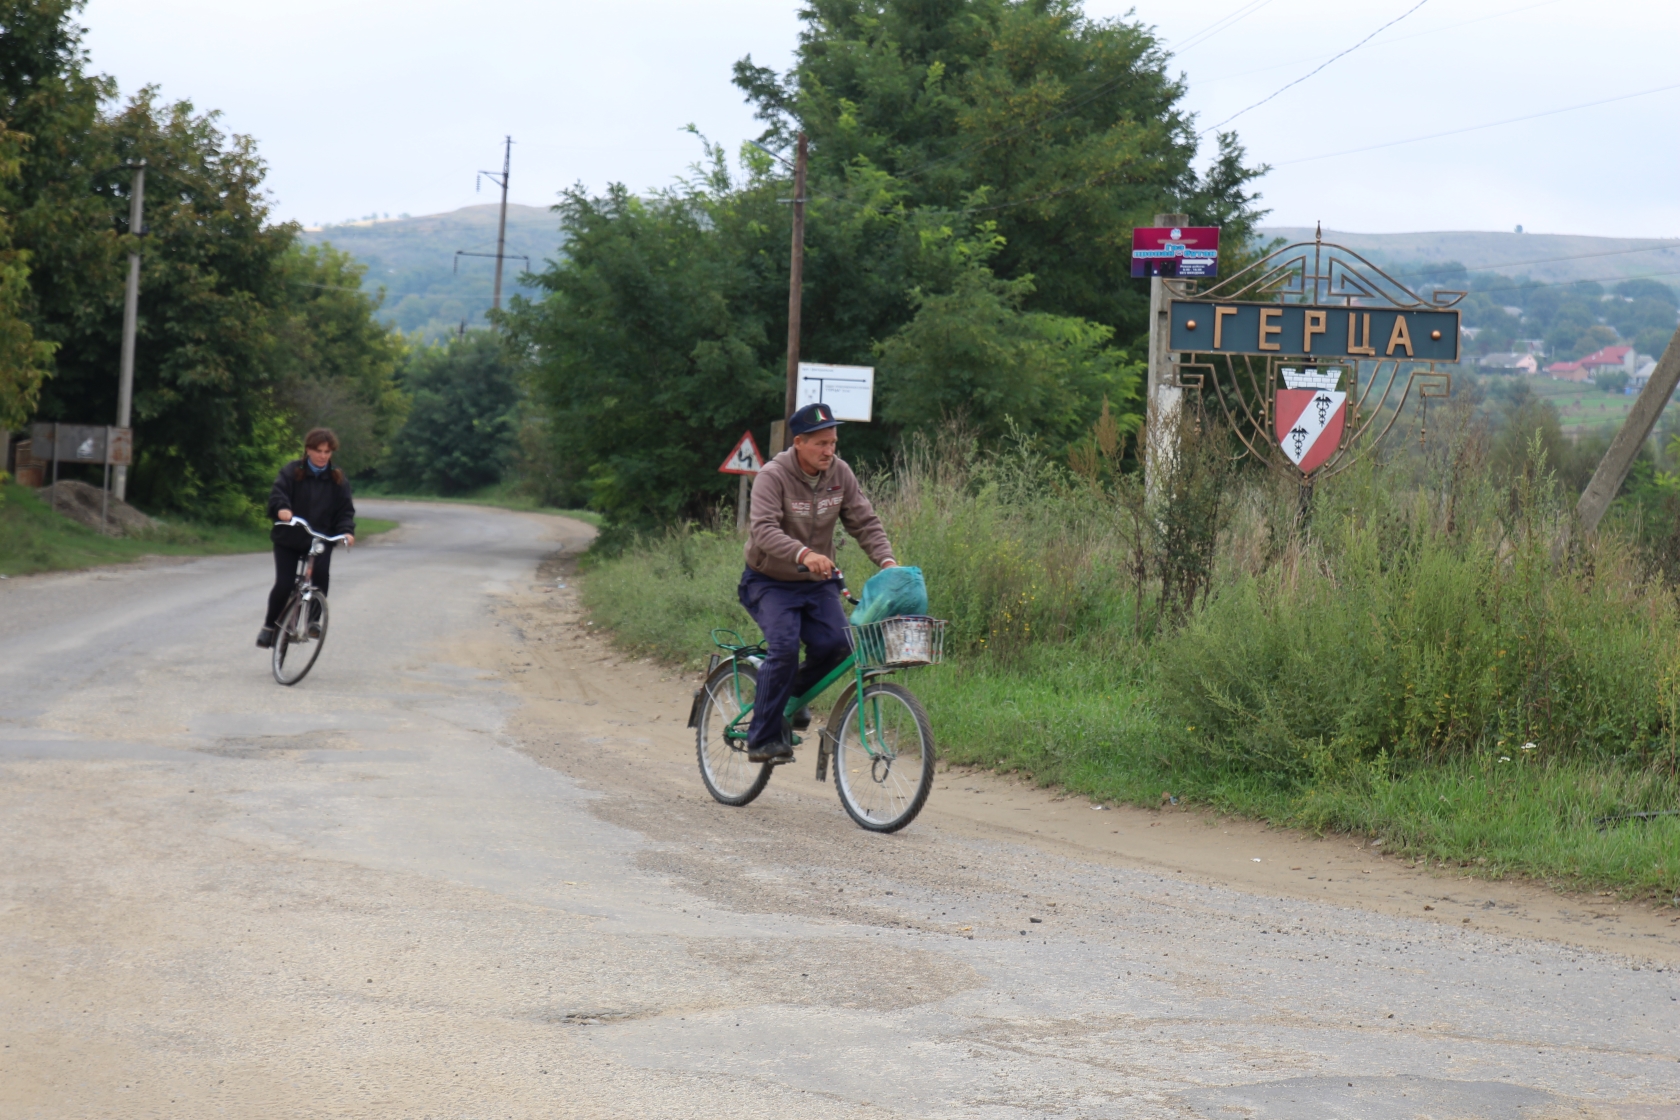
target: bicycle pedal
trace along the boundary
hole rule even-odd
[[[789,764],[796,761],[795,755],[790,754],[780,755],[768,760],[768,764],[772,766],[777,766]]]

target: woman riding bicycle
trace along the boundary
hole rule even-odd
[[[342,470],[333,465],[332,458],[339,441],[331,428],[314,428],[304,437],[305,456],[286,464],[278,474],[266,507],[271,520],[286,522],[298,515],[318,532],[330,535],[350,534],[344,543],[354,545],[355,512],[350,485]],[[307,556],[312,539],[301,528],[276,525],[272,530],[276,576],[268,601],[264,624],[255,644],[262,649],[273,646],[276,636],[276,621],[294,587],[299,562]],[[325,595],[329,586],[332,543],[314,560],[313,583]]]

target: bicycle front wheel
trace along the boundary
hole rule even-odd
[[[280,615],[275,643],[272,649],[272,666],[274,677],[279,684],[287,686],[295,685],[309,672],[319,655],[327,634],[328,612],[326,597],[318,589],[313,596],[313,602],[318,609],[318,637],[310,638],[310,611],[300,597],[294,594]]]
[[[757,669],[748,662],[725,661],[712,673],[703,686],[702,706],[697,723],[697,754],[702,780],[713,797],[722,804],[738,807],[748,804],[762,792],[771,775],[772,765],[749,762],[744,739],[726,739],[725,730],[755,697]]]
[[[928,797],[934,776],[935,747],[930,722],[920,703],[908,689],[893,683],[866,684],[861,700],[854,698],[840,715],[835,742],[835,782],[842,805],[857,825],[872,831],[891,833],[905,827],[918,815]]]

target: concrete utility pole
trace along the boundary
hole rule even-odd
[[[808,150],[807,137],[802,131],[797,138],[791,243],[788,338],[784,422],[796,410],[797,401],[802,313],[802,291],[804,240],[804,216]],[[772,454],[779,452],[781,447],[773,447]]]
[[[502,285],[505,245],[505,235],[509,181],[511,161],[511,136],[507,136],[505,140],[504,155],[504,164],[499,177],[491,172],[480,172],[499,184],[502,190],[494,275],[492,310],[499,311]]]
[[[1588,534],[1594,532],[1625,479],[1640,449],[1651,433],[1680,381],[1680,331],[1676,331],[1661,358],[1578,502],[1576,513],[1581,529]]]
[[[137,242],[128,259],[129,266],[124,303],[124,317],[120,359],[117,427],[124,429],[131,427],[131,419],[137,324],[137,310],[141,259]],[[146,160],[134,162],[129,227],[131,237],[137,238],[143,234],[143,203]],[[126,500],[127,465],[117,465],[112,486],[118,500]]]
[[[1146,416],[1145,477],[1146,493],[1152,497],[1156,491],[1160,472],[1176,458],[1176,428],[1183,390],[1171,383],[1169,344],[1170,336],[1170,315],[1169,298],[1163,277],[1156,275],[1150,279],[1150,304]],[[1183,227],[1189,223],[1186,214],[1155,214],[1155,227]]]

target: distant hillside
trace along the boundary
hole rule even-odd
[[[386,294],[380,317],[406,333],[418,331],[426,338],[436,338],[459,329],[463,320],[468,327],[481,326],[492,299],[494,259],[483,257],[454,257],[457,250],[494,254],[499,203],[465,207],[449,213],[374,222],[343,223],[304,231],[303,240],[311,244],[324,242],[347,251],[368,266],[363,285],[371,291],[384,287]],[[546,208],[509,204],[506,253],[530,256],[530,270],[539,271],[561,251],[558,217]],[[527,266],[524,260],[508,259],[504,267],[503,300],[516,291],[531,295],[532,289],[518,287],[517,279]]]
[[[1465,231],[1371,234],[1324,230],[1324,238],[1353,248],[1384,268],[1455,261],[1469,268],[1551,283],[1592,280],[1607,284],[1635,277],[1654,277],[1671,286],[1680,285],[1680,239],[1648,238],[1618,238],[1530,233]],[[1268,227],[1261,231],[1265,238],[1282,237],[1289,241],[1312,240],[1315,231],[1309,227]]]

